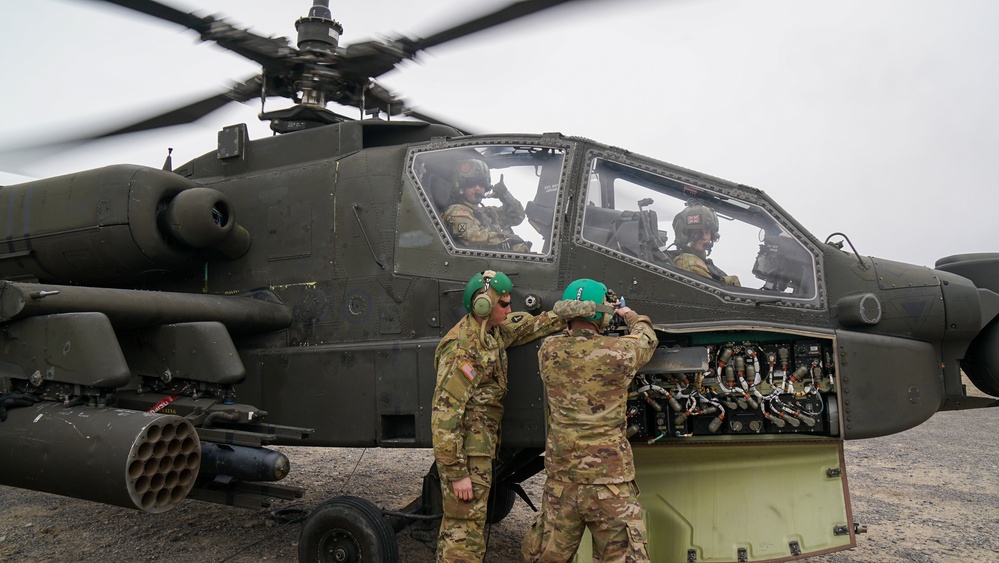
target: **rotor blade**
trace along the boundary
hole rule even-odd
[[[258,75],[235,85],[228,90],[145,119],[109,130],[70,138],[7,149],[0,149],[0,163],[9,170],[17,172],[20,165],[43,159],[56,153],[76,147],[92,141],[120,135],[191,123],[234,101],[243,102],[260,95],[262,77]]]
[[[495,12],[458,25],[425,38],[398,37],[387,42],[380,41],[365,41],[348,45],[340,55],[337,66],[340,71],[358,80],[377,77],[393,69],[396,65],[404,60],[414,58],[417,53],[428,48],[524,17],[561,4],[577,0],[523,0],[507,6]]]
[[[260,94],[262,77],[258,75],[246,81],[235,85],[229,90],[149,118],[142,121],[86,138],[81,139],[82,141],[99,139],[119,135],[190,123],[195,121],[211,113],[232,101],[244,102]]]
[[[523,0],[507,6],[495,12],[464,23],[425,38],[411,39],[401,39],[405,50],[411,55],[434,46],[514,20],[574,0]]]
[[[386,113],[389,117],[399,115],[413,117],[425,122],[451,127],[466,135],[475,134],[465,127],[460,127],[443,120],[417,111],[409,106],[405,100],[397,97],[396,95],[373,80],[369,80],[363,94],[363,104],[366,112],[373,110]],[[356,100],[356,107],[360,107],[362,100]],[[344,100],[351,103],[351,100]]]
[[[377,109],[390,115],[397,115],[405,111],[405,101],[397,98],[394,94],[373,80],[370,80],[364,94],[364,102],[365,110],[378,108]]]
[[[200,17],[193,14],[184,12],[157,2],[149,0],[99,0],[131,9],[147,15],[183,26],[203,34],[208,32],[214,19]]]
[[[238,28],[219,18],[208,16],[203,17],[181,11],[152,0],[96,0],[131,9],[138,12],[192,29],[200,34],[202,40],[214,42],[220,46],[258,63],[267,69],[283,69],[286,58],[297,51],[283,38],[271,38],[258,35],[247,30]]]
[[[399,98],[394,94],[373,80],[370,80],[366,89],[364,102],[365,108],[377,109],[391,116],[398,115],[413,117],[425,122],[451,127],[467,135],[475,134],[469,129],[417,111],[409,107],[405,100]]]

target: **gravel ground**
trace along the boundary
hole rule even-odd
[[[307,494],[298,502],[278,502],[268,510],[253,511],[188,501],[165,513],[155,514],[0,486],[0,561],[95,561],[249,562],[295,560],[300,525],[293,517],[297,511],[307,512],[330,497],[345,494],[363,497],[388,510],[400,509],[419,493],[422,475],[432,462],[430,450],[283,448],[292,461],[292,474],[286,481],[306,488]],[[813,563],[972,562],[999,562],[999,446],[999,411],[987,410],[939,413],[915,429],[888,437],[848,442],[845,447],[854,519],[868,528],[853,550],[809,559]],[[520,539],[533,513],[519,500],[509,516],[491,529],[488,562],[517,561]],[[433,562],[431,550],[404,532],[398,535],[402,562]],[[543,476],[536,476],[525,485],[533,499],[539,499]]]

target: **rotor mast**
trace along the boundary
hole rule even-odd
[[[340,23],[332,19],[332,14],[329,8],[329,0],[315,0],[308,15],[297,20],[295,24],[298,34],[297,45],[301,51],[314,53],[318,55],[332,56],[336,54],[343,28]],[[302,96],[301,103],[324,107],[328,101],[327,90],[322,87],[323,79],[323,74],[329,74],[331,78],[339,78],[338,73],[332,69],[323,69],[327,72],[306,72],[296,85]]]

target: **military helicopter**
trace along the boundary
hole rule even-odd
[[[431,357],[438,338],[464,314],[461,292],[470,275],[492,266],[514,275],[516,309],[537,312],[553,304],[568,281],[584,276],[603,280],[656,322],[662,348],[636,379],[629,420],[656,560],[757,561],[836,551],[856,545],[842,456],[842,440],[886,435],[918,425],[940,409],[991,406],[996,402],[968,397],[960,381],[961,367],[980,390],[997,397],[999,254],[981,253],[944,258],[933,269],[862,256],[844,235],[819,239],[760,191],[587,139],[554,134],[472,134],[410,109],[422,121],[391,120],[409,108],[372,80],[425,48],[558,3],[524,2],[424,39],[397,39],[339,46],[340,27],[323,1],[298,21],[298,48],[240,29],[219,18],[192,15],[156,2],[124,0],[112,2],[178,23],[263,65],[263,74],[197,107],[233,99],[287,95],[296,105],[263,115],[278,135],[252,140],[243,124],[222,129],[216,150],[176,167],[117,165],[0,188],[6,251],[0,257],[3,392],[10,405],[0,429],[0,483],[157,512],[167,511],[186,497],[253,508],[302,493],[279,483],[289,463],[267,444],[413,448],[430,446],[428,403],[435,381]],[[406,526],[433,530],[437,483],[430,470],[421,498],[391,515],[359,499],[336,498],[318,508],[303,527],[300,557],[305,560],[350,556],[392,560],[395,531]],[[516,499],[519,483],[543,469],[544,415],[533,346],[515,351],[491,520],[501,519]],[[463,243],[441,217],[452,196],[459,161],[481,159],[524,205],[528,220],[514,229],[527,251]],[[743,282],[738,287],[678,268],[675,218],[692,202],[713,211],[724,234],[711,258]],[[749,523],[719,506],[772,503],[775,514]],[[325,109],[331,99],[376,115],[354,120]],[[778,496],[757,486],[759,477],[779,472],[783,485]]]

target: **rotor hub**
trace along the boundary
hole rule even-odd
[[[298,32],[298,49],[305,51],[316,51],[334,55],[344,28],[339,23],[332,19],[332,15],[328,5],[328,0],[314,0],[314,5],[310,8],[309,15],[296,21],[295,27]]]

